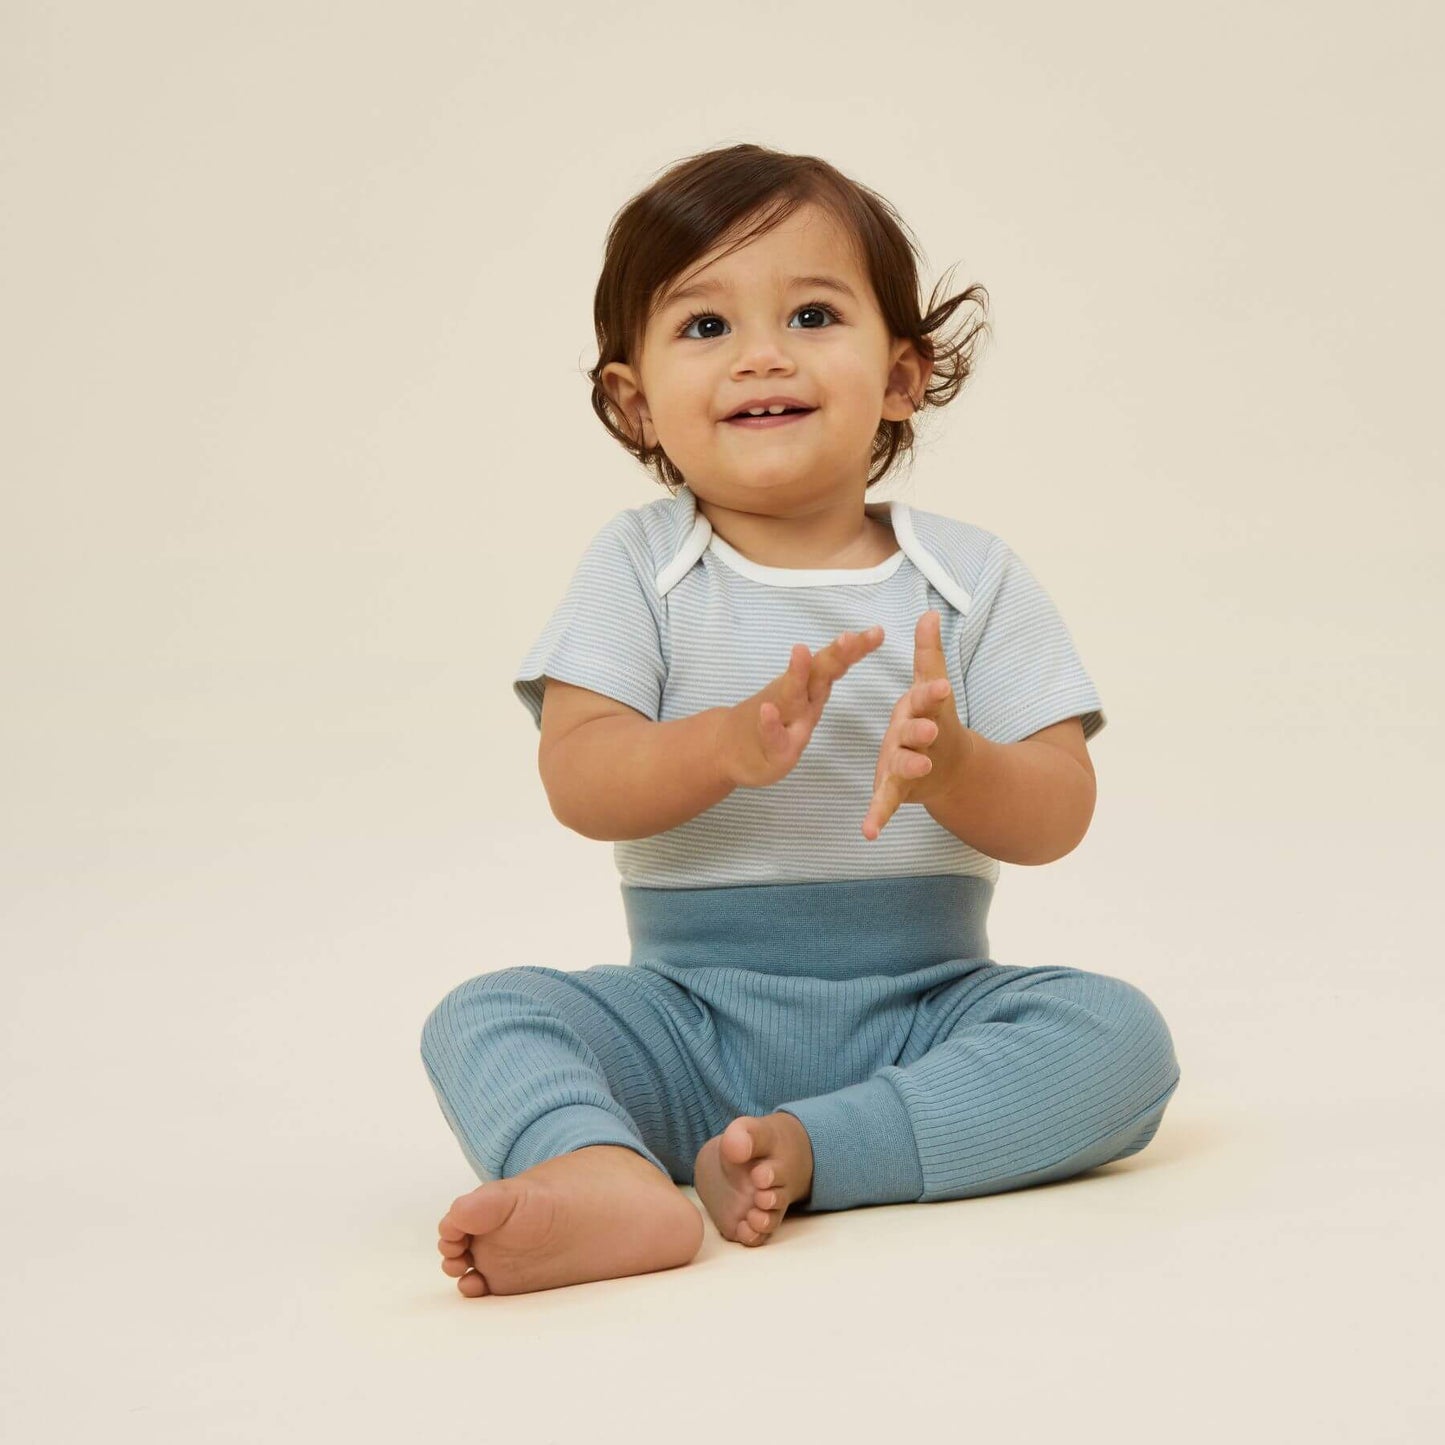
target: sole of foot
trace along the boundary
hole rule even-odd
[[[790,1205],[807,1201],[811,1196],[813,1159],[810,1139],[801,1121],[791,1114],[777,1113],[766,1116],[741,1116],[702,1146],[694,1162],[694,1187],[723,1238],[754,1247],[766,1242],[775,1232]]]
[[[467,1297],[517,1294],[679,1267],[695,1258],[706,1232],[700,1212],[657,1167],[632,1149],[600,1144],[586,1147],[535,1166],[509,1178],[491,1181],[455,1199],[438,1227],[442,1271],[456,1279],[459,1292]]]

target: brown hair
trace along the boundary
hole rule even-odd
[[[982,320],[956,337],[936,342],[932,335],[965,300],[986,311],[989,294],[978,284],[938,305],[936,288],[925,312],[920,306],[915,251],[902,221],[886,200],[816,156],[787,154],[750,142],[696,154],[678,162],[615,214],[607,236],[603,267],[594,296],[594,322],[600,359],[590,372],[593,408],[606,429],[672,492],[686,480],[660,447],[645,447],[631,436],[624,417],[601,385],[602,370],[613,361],[628,364],[639,354],[647,326],[670,282],[749,219],[757,219],[723,254],[728,254],[782,222],[801,206],[813,201],[828,211],[853,238],[892,338],[911,340],[934,366],[920,406],[942,407],[954,398],[972,370],[976,337],[989,326]],[[900,455],[912,457],[913,422],[883,419],[873,439],[868,487],[882,479]]]

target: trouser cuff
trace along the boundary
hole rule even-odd
[[[625,1122],[604,1108],[589,1104],[573,1104],[552,1109],[534,1121],[515,1140],[504,1163],[502,1177],[511,1177],[533,1166],[583,1147],[594,1145],[616,1145],[630,1148],[649,1160],[670,1179],[670,1173]]]
[[[775,1112],[787,1112],[797,1117],[808,1131],[813,1151],[813,1181],[809,1202],[791,1208],[801,1212],[841,1210],[862,1206],[917,1201],[923,1193],[924,1179],[910,1118],[899,1094],[884,1076],[876,1075],[865,1082],[810,1099],[778,1105]]]

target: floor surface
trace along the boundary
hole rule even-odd
[[[1184,1079],[1156,1138],[1142,1154],[1062,1183],[978,1199],[797,1217],[756,1250],[708,1234],[698,1258],[682,1269],[519,1296],[464,1299],[439,1268],[434,1226],[455,1195],[476,1186],[432,1098],[416,1049],[424,1013],[460,978],[506,962],[626,961],[611,865],[580,841],[574,897],[545,928],[509,911],[508,871],[572,846],[543,826],[490,859],[378,856],[361,842],[270,839],[264,847],[95,855],[30,879],[7,923],[7,957],[30,959],[6,1024],[6,1439],[75,1440],[92,1431],[110,1441],[500,1440],[898,1438],[910,1432],[995,1439],[1412,1441],[1438,1440],[1442,1078],[1433,1055],[1441,992],[1436,959],[1405,947],[1423,927],[1424,860],[1333,879],[1325,889],[1304,848],[1240,884],[1227,917],[1191,879],[1223,838],[1205,831],[1140,894],[1100,889],[1101,857],[1082,850],[1048,869],[1005,869],[991,920],[992,954],[1002,962],[1073,961],[1134,980],[1160,1005],[1173,1031]]]

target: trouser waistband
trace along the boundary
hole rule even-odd
[[[831,979],[910,972],[950,960],[988,957],[986,918],[994,887],[990,880],[972,875],[947,874],[839,881],[672,889],[623,885],[622,890],[634,966],[656,961],[679,967],[730,967]]]

